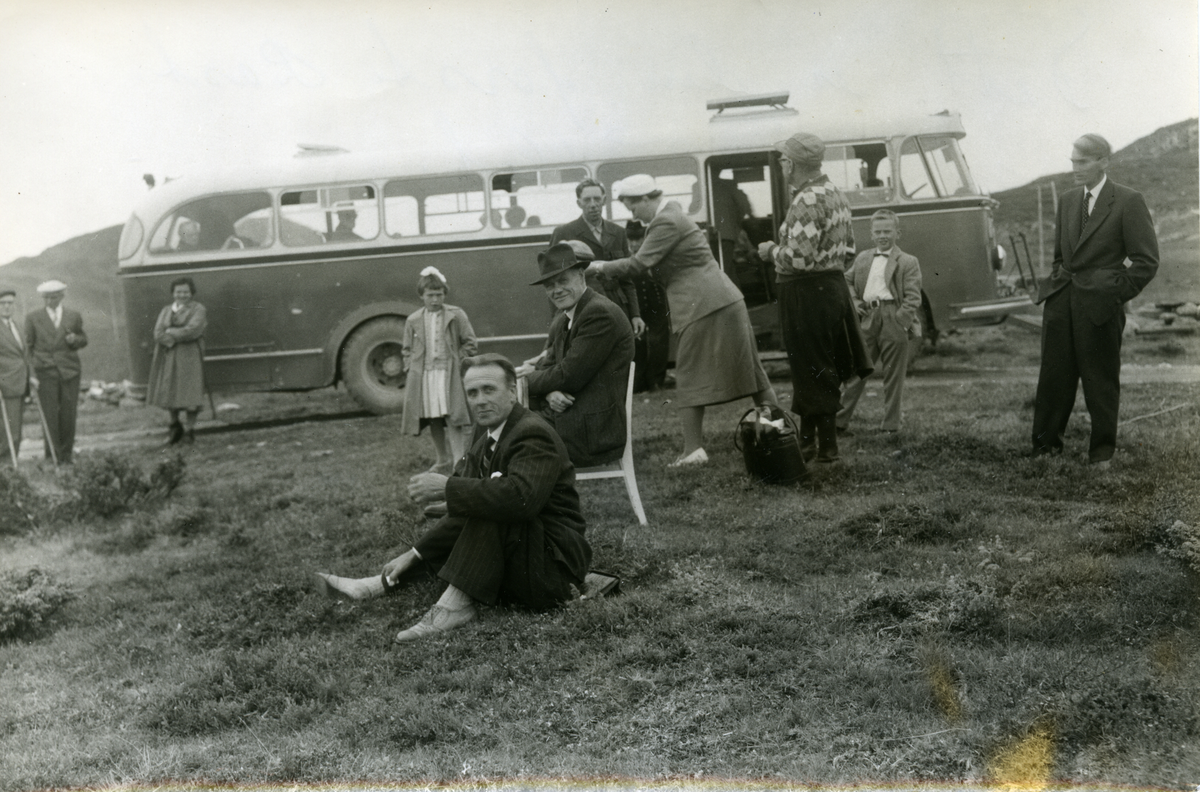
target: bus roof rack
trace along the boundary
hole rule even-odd
[[[320,144],[307,144],[301,143],[297,145],[299,150],[294,156],[299,157],[322,156],[344,153],[349,153],[349,150],[339,146]]]
[[[716,110],[719,115],[726,109],[747,107],[769,107],[783,110],[790,96],[789,90],[776,92],[753,95],[745,95],[708,101],[706,110]]]
[[[790,94],[787,90],[754,95],[744,95],[712,100],[707,103],[707,109],[717,111],[709,118],[710,122],[731,120],[765,116],[798,115],[796,110],[786,106]],[[739,109],[744,111],[723,115],[726,109]]]

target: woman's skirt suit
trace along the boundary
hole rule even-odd
[[[722,270],[713,256],[703,231],[684,214],[678,201],[664,201],[648,227],[643,244],[634,256],[607,263],[604,271],[640,275],[648,271],[665,286],[673,330],[677,338],[675,404],[680,407],[697,407],[725,403],[760,392],[771,386],[759,359],[754,335],[742,294]]]

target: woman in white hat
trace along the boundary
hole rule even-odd
[[[778,410],[778,402],[757,353],[753,331],[741,292],[720,268],[701,229],[685,215],[678,201],[665,201],[652,176],[641,174],[629,177],[618,184],[613,192],[637,219],[647,225],[644,241],[632,257],[606,262],[594,262],[588,267],[604,274],[644,275],[648,271],[664,284],[671,313],[672,331],[677,337],[675,402],[679,408],[684,442],[683,451],[670,466],[674,467],[707,463],[708,458],[703,446],[703,423],[705,406],[726,403],[749,395],[757,405],[769,405]]]

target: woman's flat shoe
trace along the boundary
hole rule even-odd
[[[675,468],[689,466],[706,464],[709,460],[704,448],[698,448],[689,454],[680,456],[672,462],[668,464],[668,468]]]

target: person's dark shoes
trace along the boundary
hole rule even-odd
[[[177,444],[184,438],[184,429],[181,423],[177,422],[172,422],[169,427],[168,434],[168,438],[165,444],[169,446]]]
[[[816,458],[818,463],[830,464],[840,461],[837,438],[835,415],[820,415],[814,417],[819,450]]]
[[[441,634],[457,628],[470,622],[477,618],[476,609],[472,603],[456,610],[450,610],[443,606],[434,604],[418,623],[396,635],[395,642],[402,643],[414,641],[427,637]]]
[[[839,437],[854,437],[854,433],[847,427],[841,426],[837,426],[836,432]]]
[[[194,428],[189,428],[184,432],[182,442],[186,445],[194,445],[195,439]]]
[[[813,462],[817,456],[817,442],[816,425],[813,417],[809,416],[800,416],[799,426],[800,430],[799,442],[802,459],[807,464]]]

